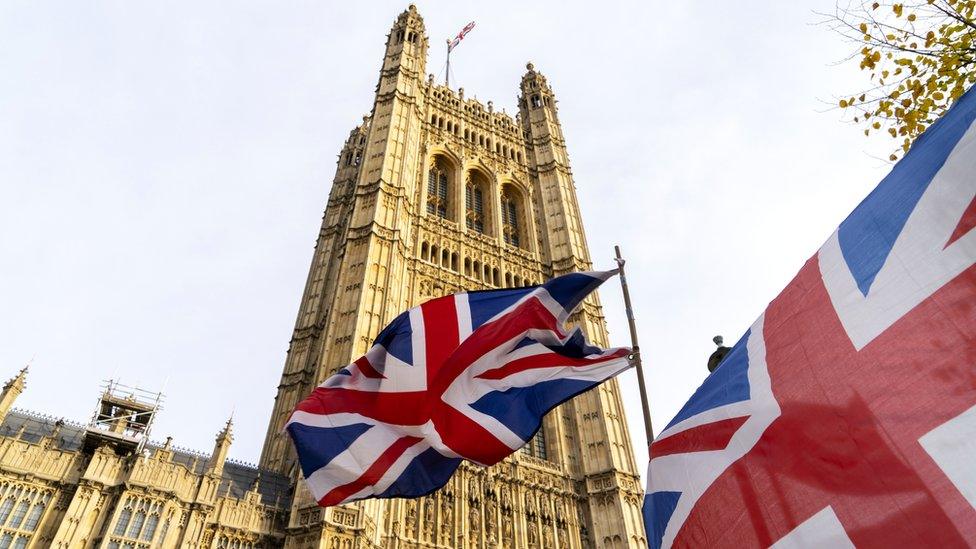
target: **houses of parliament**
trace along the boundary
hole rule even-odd
[[[28,389],[28,370],[13,375],[0,393],[0,549],[55,548],[343,549],[498,548],[562,549],[647,547],[641,516],[642,494],[617,382],[613,379],[553,409],[530,444],[490,469],[464,463],[444,488],[420,499],[374,499],[320,509],[303,485],[293,447],[281,428],[296,404],[324,379],[366,351],[377,333],[400,312],[435,296],[462,291],[538,284],[549,277],[592,268],[553,87],[530,63],[519,84],[518,113],[514,117],[436,82],[426,72],[429,41],[421,15],[412,5],[397,17],[388,34],[372,110],[349,134],[341,152],[257,467],[226,459],[235,434],[230,420],[220,429],[209,452],[193,452],[150,438],[160,396],[109,381],[89,422],[70,422],[15,408],[17,396]],[[590,297],[571,318],[596,345],[607,346],[606,326],[597,297]]]

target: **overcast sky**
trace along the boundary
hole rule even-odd
[[[10,377],[34,356],[27,389],[16,406],[85,422],[93,411],[100,381],[110,377],[166,393],[166,403],[151,436],[209,452],[216,433],[233,410],[237,431],[231,457],[257,462],[341,143],[371,106],[387,30],[407,2],[3,2],[0,13],[0,377]],[[621,244],[627,258],[656,429],[664,427],[704,378],[714,334],[733,344],[842,220],[887,171],[888,141],[869,141],[828,104],[867,83],[855,65],[840,63],[852,47],[815,22],[832,2],[417,2],[433,46],[427,71],[443,76],[444,40],[473,19],[478,24],[452,57],[453,79],[471,95],[514,114],[520,77],[530,59],[555,88],[595,268],[610,268],[613,243]],[[621,378],[635,452],[643,468],[646,452],[633,371]],[[601,291],[614,345],[629,345],[618,285],[612,281]]]

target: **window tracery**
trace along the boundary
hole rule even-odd
[[[518,199],[508,186],[503,192],[501,201],[503,234],[503,238],[506,243],[516,247],[520,247],[520,209]]]
[[[0,549],[17,549],[25,547],[34,535],[41,521],[53,495],[52,491],[32,486],[5,482],[0,484],[0,541]]]
[[[466,182],[465,192],[466,212],[466,220],[467,228],[483,234],[485,233],[485,222],[484,191],[482,185],[479,184],[476,176],[472,174],[468,178]]]
[[[149,548],[155,536],[160,517],[163,511],[164,503],[146,498],[127,496],[119,513],[107,545],[107,549],[144,549]],[[168,527],[167,520],[163,534]]]
[[[520,452],[526,455],[544,460],[547,460],[546,439],[544,429],[540,428],[537,432],[520,450]]]
[[[428,214],[437,216],[446,219],[448,210],[448,176],[441,163],[435,160],[433,161],[428,174],[427,199],[427,210]]]

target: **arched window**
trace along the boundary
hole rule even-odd
[[[29,505],[29,500],[22,500],[15,509],[13,514],[10,520],[9,527],[14,528],[19,528],[27,512]]]
[[[429,245],[427,242],[423,242],[421,248],[420,255],[422,260],[424,261],[428,261],[429,259]]]
[[[448,203],[448,175],[441,162],[435,161],[430,169],[428,179],[427,202],[427,208],[428,214],[436,216],[447,219]]]
[[[23,528],[26,530],[31,531],[35,530],[45,509],[45,505],[43,501],[34,506],[28,516]]]
[[[148,516],[142,535],[142,539],[145,541],[151,541],[156,530],[159,518],[159,516],[155,513]]]
[[[440,265],[446,268],[450,268],[450,254],[449,250],[445,249],[442,252],[441,258]]]
[[[466,224],[468,229],[484,234],[486,230],[485,191],[484,178],[479,174],[474,172],[469,174],[465,190]]]
[[[520,211],[518,198],[511,188],[507,187],[503,191],[501,200],[503,236],[505,242],[516,247],[520,247]]]
[[[456,272],[458,272],[459,264],[459,256],[455,251],[451,256],[451,269]]]
[[[540,428],[532,438],[519,450],[524,454],[541,459],[546,460],[547,458],[546,441],[544,428]]]
[[[0,505],[0,525],[4,524],[10,513],[13,507],[14,503],[14,499],[9,497],[4,500],[3,505]]]
[[[135,515],[131,525],[128,532],[127,536],[131,538],[137,539],[141,531],[143,524],[145,520],[146,516],[144,512],[140,510]]]
[[[471,268],[471,262],[470,258],[465,258],[464,263],[464,273],[467,277],[472,275]]]
[[[432,263],[439,264],[439,249],[436,245],[432,245],[431,248],[431,253],[430,260]]]

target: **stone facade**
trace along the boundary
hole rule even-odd
[[[293,477],[297,474],[293,448],[281,428],[296,404],[323,380],[367,350],[380,330],[403,310],[436,296],[460,291],[536,284],[552,276],[592,268],[553,90],[544,76],[529,64],[520,84],[518,113],[513,117],[426,77],[428,39],[420,13],[412,5],[397,18],[390,31],[371,113],[351,132],[342,149],[280,383],[260,463],[261,467]],[[616,380],[612,380],[549,413],[540,432],[524,451],[489,469],[464,464],[444,489],[418,500],[370,500],[321,511],[301,484],[292,503],[286,545],[290,548],[374,547],[560,548],[645,546],[640,510],[642,495]],[[599,301],[593,296],[572,317],[594,343],[607,346],[607,333]]]
[[[139,402],[107,390],[101,397],[100,412],[88,426],[10,409],[15,399],[24,389],[27,371],[23,370],[0,392],[0,549],[66,548],[139,549],[158,548],[195,548],[248,549],[281,547],[284,543],[284,530],[293,490],[287,477],[249,465],[225,459],[233,438],[230,420],[217,436],[211,456],[172,447],[171,440],[161,444],[149,443],[130,421]]]
[[[233,438],[231,421],[217,435],[212,453],[206,455],[147,440],[154,405],[106,389],[92,422],[82,425],[11,409],[25,385],[26,369],[7,383],[0,395],[0,548],[215,548],[225,549],[501,548],[560,549],[646,547],[640,512],[642,494],[616,380],[611,380],[551,411],[539,432],[524,449],[489,469],[464,463],[443,489],[420,499],[368,500],[326,509],[318,507],[299,479],[294,450],[280,429],[297,402],[328,376],[366,351],[379,331],[401,311],[433,297],[458,291],[532,285],[556,275],[592,268],[552,87],[530,63],[520,83],[519,112],[513,118],[426,77],[428,38],[418,10],[412,5],[398,17],[390,31],[371,113],[352,131],[342,149],[258,467],[225,459]],[[598,345],[607,346],[606,326],[597,297],[587,299],[571,318]]]

